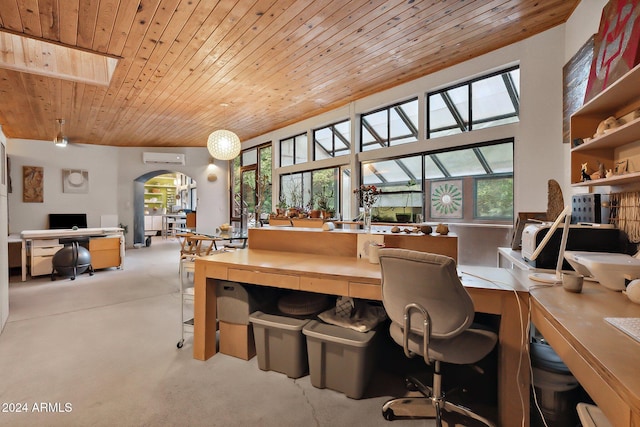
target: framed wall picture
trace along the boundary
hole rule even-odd
[[[63,186],[63,193],[88,193],[89,184],[88,177],[88,171],[84,170],[64,169],[62,170]]]
[[[43,203],[43,186],[44,174],[43,167],[33,166],[23,166],[23,203]]]
[[[430,208],[430,217],[436,219],[459,219],[463,218],[463,185],[462,180],[450,180],[446,181],[435,181],[431,183]]]
[[[585,97],[585,103],[625,74],[640,62],[640,0],[610,0],[603,9],[599,29],[595,37],[593,57]]]
[[[563,68],[563,143],[570,143],[570,117],[575,112],[583,105],[589,74],[590,68],[593,58],[593,52],[595,35],[592,35],[589,39],[567,63]]]

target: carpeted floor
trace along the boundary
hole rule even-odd
[[[256,357],[247,362],[220,353],[205,362],[193,360],[190,334],[181,350],[176,346],[181,334],[178,282],[178,241],[155,238],[151,247],[127,250],[124,270],[99,270],[93,277],[85,273],[74,280],[62,277],[53,282],[47,276],[23,282],[16,276],[11,276],[9,320],[0,338],[0,425],[15,426],[352,426],[434,426],[434,421],[409,420],[385,421],[381,415],[381,406],[388,398],[405,394],[403,377],[397,374],[397,367],[407,361],[400,355],[385,355],[371,380],[363,399],[351,399],[336,391],[313,388],[308,375],[295,381],[279,373],[259,370]]]

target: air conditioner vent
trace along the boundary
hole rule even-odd
[[[179,153],[163,153],[147,152],[143,152],[143,163],[148,164],[166,164],[185,165],[185,154]]]

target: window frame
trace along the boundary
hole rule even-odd
[[[279,140],[279,163],[280,167],[287,167],[308,162],[308,155],[309,139],[306,131],[301,133],[294,135],[290,137]],[[283,162],[283,143],[287,142],[291,140],[292,146],[292,163],[284,165]],[[297,139],[303,135],[306,139],[304,156],[304,160],[299,162],[297,160],[297,150],[298,143]]]
[[[474,121],[473,114],[473,84],[485,80],[498,76],[503,76],[503,81],[506,77],[510,80],[510,72],[521,69],[519,64],[493,72],[433,91],[427,92],[425,96],[425,139],[430,140],[451,135],[445,135],[433,136],[432,133],[444,131],[449,128],[441,128],[432,130],[430,123],[431,117],[431,97],[441,94],[463,87],[467,87],[467,120],[465,124],[458,110],[453,103],[449,103],[448,107],[454,120],[457,124],[460,132],[456,134],[474,131],[474,125],[482,123],[501,120],[511,117],[517,117],[516,123],[520,121],[520,92],[513,82],[509,83],[505,83],[505,87],[510,97],[514,110],[514,114],[502,115],[488,118],[481,121]],[[443,97],[445,104],[448,104],[446,98]],[[497,124],[493,126],[498,126],[501,124]],[[481,130],[486,127],[480,127]]]
[[[324,148],[317,140],[316,133],[324,130],[329,129],[331,133],[331,153],[327,152],[328,159],[329,158],[334,158],[350,154],[352,148],[351,135],[351,119],[349,118],[335,122],[323,127],[316,128],[312,130],[313,152],[313,161],[318,160],[316,154],[318,145],[323,151],[327,151]],[[337,135],[343,135],[335,127],[344,123],[349,123],[349,135],[345,136],[349,139],[347,141]],[[347,153],[336,156],[336,138],[339,138],[343,144],[347,146]]]
[[[420,98],[417,96],[364,113],[359,114],[359,124],[360,128],[359,145],[360,152],[370,151],[409,143],[418,142],[419,138],[419,123],[414,123],[409,119],[404,110],[398,108],[405,104],[416,102],[419,111]],[[381,139],[371,125],[366,125],[366,117],[378,113],[386,111],[386,139]],[[411,133],[406,135],[392,135],[391,122],[391,111],[394,109]],[[369,148],[365,148],[364,141],[365,131],[374,137],[374,142],[367,145],[372,145],[379,144],[379,147]],[[394,140],[403,140],[412,137],[416,140],[396,144],[392,144]]]

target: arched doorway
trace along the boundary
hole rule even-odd
[[[145,215],[147,211],[151,210],[153,215],[161,215],[164,213],[163,209],[158,209],[161,205],[170,212],[173,205],[167,206],[166,201],[161,198],[158,198],[166,202],[163,204],[154,205],[155,199],[150,205],[149,200],[145,195],[146,191],[145,184],[154,178],[164,175],[176,175],[179,182],[175,182],[175,190],[173,194],[176,200],[180,200],[184,195],[185,188],[188,188],[193,197],[189,193],[189,198],[193,200],[193,206],[190,202],[189,208],[195,211],[195,200],[198,200],[195,196],[196,186],[195,180],[180,172],[165,170],[155,170],[144,174],[134,179],[133,186],[134,193],[133,198],[134,217],[133,220],[133,241],[134,245],[144,245],[146,240],[145,231]]]

